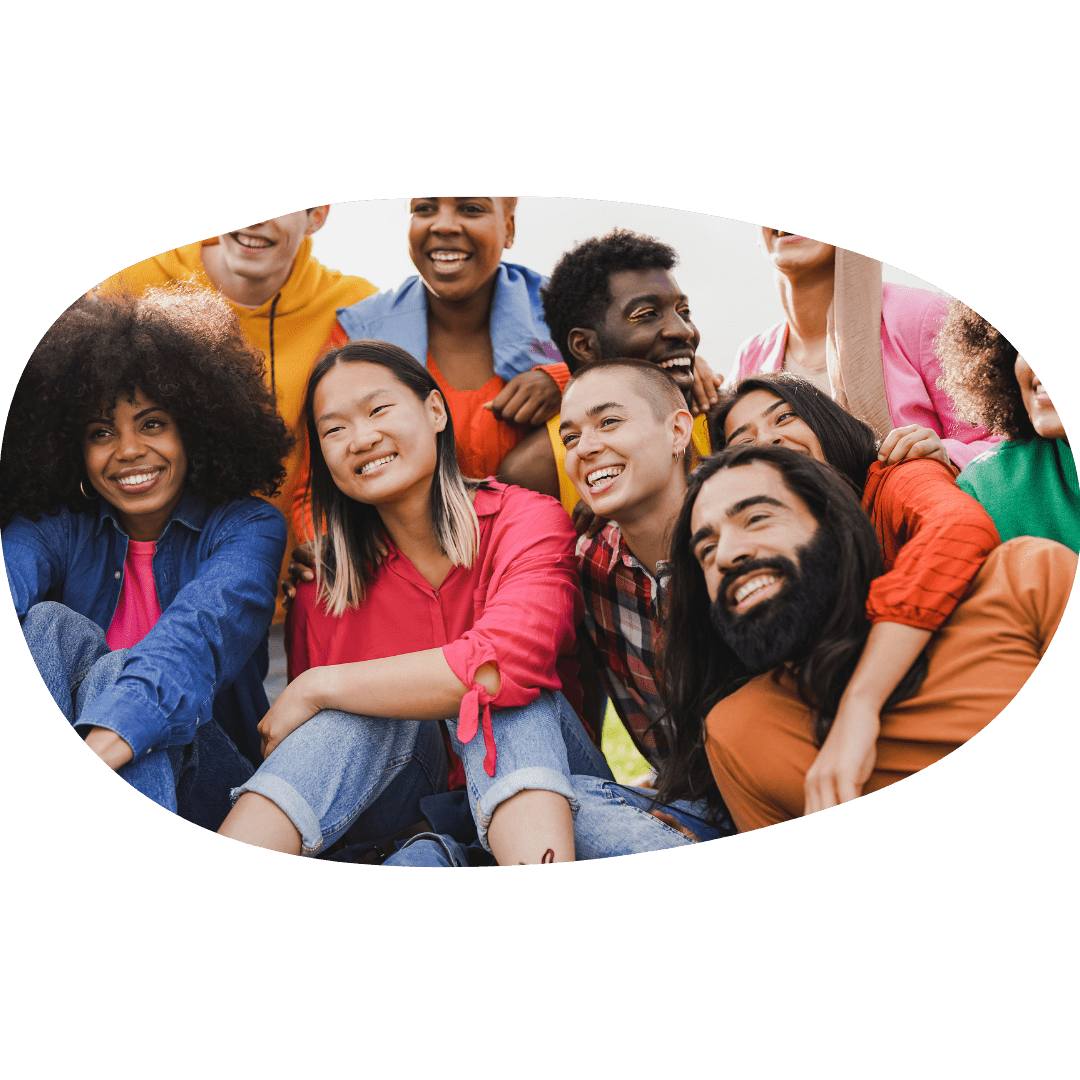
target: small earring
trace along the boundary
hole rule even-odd
[[[84,479],[80,479],[79,489],[84,498],[88,501],[92,501],[96,495],[89,495],[86,493],[84,485],[85,481]]]
[[[674,451],[673,456],[674,461],[677,463],[681,460],[684,452],[684,448],[679,448],[678,450]]]

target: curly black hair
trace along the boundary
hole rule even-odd
[[[935,342],[943,373],[938,381],[938,387],[946,391],[956,407],[958,417],[1008,439],[1033,439],[1037,434],[1028,416],[1014,371],[1018,350],[984,318],[958,300],[952,300]]]
[[[230,304],[216,292],[180,283],[147,290],[140,298],[130,294],[84,296],[69,307],[47,331],[26,366],[14,393],[0,453],[0,527],[20,513],[36,520],[40,514],[65,507],[76,513],[89,509],[79,484],[86,479],[83,452],[87,423],[105,407],[110,410],[121,395],[131,401],[137,391],[170,414],[178,427],[189,461],[185,488],[218,505],[256,492],[270,497],[278,493],[286,472],[281,461],[294,442],[265,383],[263,357],[246,342]]]
[[[607,235],[586,240],[564,254],[553,269],[548,285],[540,289],[545,320],[562,357],[573,372],[578,362],[568,349],[568,335],[573,328],[597,329],[612,299],[609,288],[610,273],[627,270],[673,269],[679,258],[673,248],[650,236],[640,235],[628,230],[615,229]]]

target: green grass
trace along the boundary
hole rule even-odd
[[[602,738],[602,750],[617,781],[624,784],[631,784],[641,779],[649,773],[650,767],[648,763],[638,752],[618,715],[609,701],[604,720]]]

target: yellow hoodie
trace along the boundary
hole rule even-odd
[[[252,310],[231,302],[246,338],[266,356],[266,381],[276,392],[279,412],[297,439],[297,446],[285,461],[287,474],[281,494],[271,502],[290,520],[297,469],[302,459],[303,420],[301,412],[307,376],[315,360],[324,352],[337,325],[336,309],[354,304],[376,292],[376,287],[364,279],[327,269],[311,255],[312,238],[305,237],[294,261],[291,273],[277,297]],[[218,242],[214,239],[190,244],[140,262],[107,279],[98,288],[105,291],[124,289],[140,294],[147,286],[164,284],[176,280],[189,280],[213,289],[201,262],[201,247]],[[290,554],[297,541],[290,526],[288,546],[281,573],[284,578]],[[284,618],[279,589],[276,623]],[[338,332],[342,342],[348,336]],[[274,347],[271,353],[271,327]]]

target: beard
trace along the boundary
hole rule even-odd
[[[813,539],[795,552],[799,565],[782,556],[747,562],[725,575],[710,609],[710,618],[715,629],[752,675],[761,674],[785,662],[801,660],[809,651],[836,600],[838,591],[839,551],[827,529],[819,527]],[[744,615],[735,614],[727,605],[728,590],[737,578],[757,570],[775,570],[784,576],[784,585],[776,595],[751,607]]]

